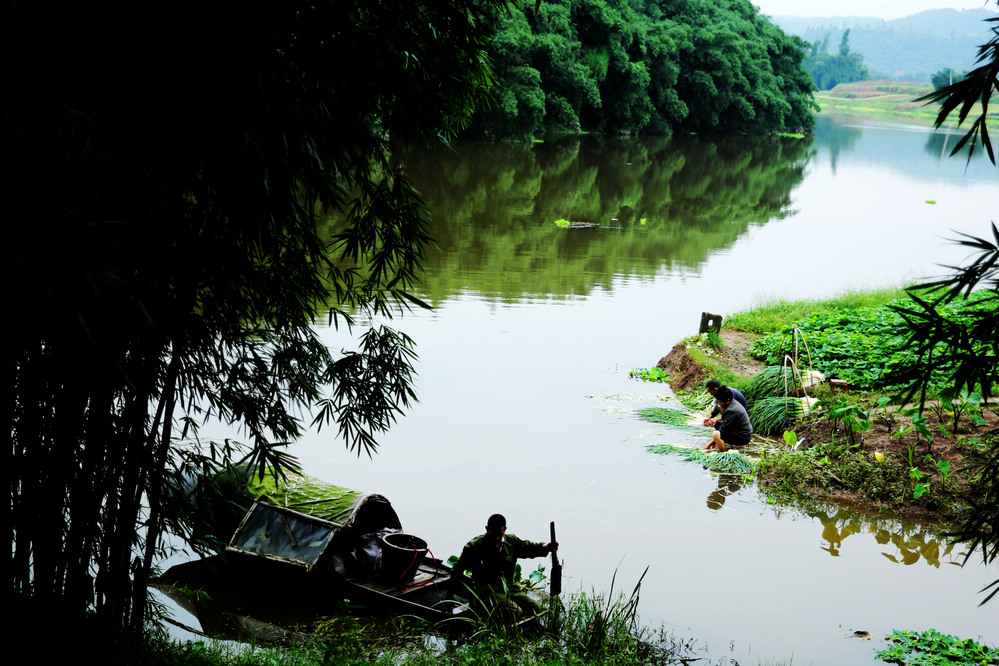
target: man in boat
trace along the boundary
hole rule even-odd
[[[712,435],[712,441],[702,448],[707,449],[715,448],[723,452],[727,450],[728,446],[741,446],[749,443],[753,430],[747,411],[738,401],[734,400],[732,389],[723,386],[717,389],[715,396],[723,417]]]
[[[715,398],[713,408],[709,416],[703,421],[703,425],[708,426],[713,426],[721,420],[721,411],[718,404],[716,392],[723,386],[717,379],[711,379],[706,382],[706,391]],[[749,407],[747,399],[739,390],[732,387],[728,387],[732,392],[733,398],[748,412]]]
[[[536,615],[542,610],[540,603],[518,587],[514,580],[515,565],[518,558],[538,558],[557,551],[558,545],[556,541],[545,543],[526,541],[506,532],[506,518],[499,514],[494,514],[488,518],[485,534],[475,537],[465,545],[459,558],[453,567],[445,599],[452,599],[460,583],[467,588],[474,603],[489,612],[495,609],[506,619],[518,619],[527,615]],[[471,582],[463,575],[467,571],[471,572]]]

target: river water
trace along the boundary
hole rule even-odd
[[[506,514],[510,533],[546,541],[549,521],[556,521],[564,565],[564,592],[630,593],[646,568],[639,610],[643,624],[692,640],[709,663],[871,664],[891,629],[931,629],[999,644],[999,600],[981,608],[979,590],[999,574],[976,558],[962,568],[963,553],[924,528],[829,507],[811,514],[771,507],[752,485],[734,488],[719,505],[719,478],[676,456],[651,454],[648,445],[676,441],[680,434],[637,418],[637,409],[665,404],[666,388],[629,379],[629,370],[654,366],[676,342],[696,332],[702,311],[730,314],[769,298],[818,298],[869,287],[894,286],[940,273],[936,265],[960,263],[965,253],[947,242],[958,231],[988,237],[999,194],[999,171],[984,159],[945,158],[956,137],[918,127],[850,119],[821,119],[816,135],[805,140],[683,137],[650,140],[575,138],[536,145],[459,143],[452,149],[408,156],[407,165],[434,212],[432,233],[439,242],[419,293],[436,306],[393,321],[417,341],[419,401],[384,438],[374,458],[351,455],[329,432],[312,433],[293,449],[308,473],[337,484],[384,494],[393,502],[406,530],[424,537],[437,557],[455,555],[495,511]],[[350,345],[340,332],[321,331],[334,349]],[[874,640],[856,640],[853,631],[870,631]]]

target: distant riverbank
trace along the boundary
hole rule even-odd
[[[828,91],[817,91],[814,96],[822,114],[833,115],[851,115],[897,122],[906,122],[923,125],[932,126],[939,109],[939,105],[913,101],[933,91],[932,85],[909,82],[883,81],[865,81],[855,83],[841,84]],[[956,127],[956,120],[948,120],[947,127]]]

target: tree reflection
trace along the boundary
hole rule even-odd
[[[948,159],[955,146],[961,138],[961,133],[946,131],[936,131],[928,134],[924,149],[926,154],[940,161]],[[967,145],[954,157],[962,163],[987,159],[987,153],[980,150],[970,153],[970,146]]]
[[[435,303],[465,291],[475,291],[500,300],[541,293],[559,297],[586,294],[597,288],[610,289],[615,278],[622,275],[653,277],[664,267],[699,267],[712,252],[731,245],[752,226],[791,215],[791,190],[802,182],[813,138],[683,136],[630,139],[573,136],[540,144],[469,142],[457,143],[453,150],[413,151],[400,158],[434,215],[431,233],[441,251],[430,253],[426,298]],[[558,227],[556,220],[587,223],[586,229]]]
[[[914,523],[876,517],[866,516],[835,505],[806,509],[806,514],[819,520],[822,525],[823,550],[834,556],[839,556],[844,539],[855,534],[872,535],[878,544],[890,547],[881,553],[887,560],[904,565],[913,565],[921,560],[938,569],[942,563],[960,566],[964,558],[963,552],[954,553],[955,545],[928,527]]]

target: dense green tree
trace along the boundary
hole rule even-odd
[[[892,79],[898,81],[926,81],[932,73],[947,67],[966,72],[973,65],[975,49],[981,42],[981,21],[993,14],[992,8],[983,7],[976,9],[943,9],[922,11],[903,18],[887,20],[853,17],[834,19],[775,16],[775,22],[788,33],[800,36],[811,44],[830,34],[840,35],[844,27],[850,27],[850,49],[862,54],[873,79]]]
[[[829,90],[841,83],[849,83],[869,79],[869,72],[863,61],[863,56],[850,50],[849,39],[850,30],[846,29],[843,34],[836,54],[829,53],[827,49],[828,43],[828,36],[824,39],[813,44],[811,53],[804,63],[805,68],[809,71],[817,87],[821,90]]]
[[[785,129],[810,129],[814,124],[811,79],[801,66],[807,44],[775,27],[746,0],[546,0],[539,5],[529,0],[518,0],[510,12],[494,15],[489,22],[496,51],[497,86],[494,103],[476,116],[475,131],[486,135],[522,138],[547,132],[582,131],[629,134],[679,131],[764,133]]]
[[[198,436],[198,426],[209,419],[239,427],[251,462],[292,466],[280,446],[294,439],[309,420],[334,427],[350,448],[371,453],[377,436],[414,397],[410,377],[413,354],[410,338],[385,326],[359,330],[358,348],[333,352],[320,343],[310,324],[322,318],[346,328],[420,304],[407,293],[424,260],[426,210],[402,171],[389,165],[388,141],[404,143],[452,134],[464,123],[490,79],[478,11],[486,3],[461,0],[322,0],[257,4],[239,11],[209,3],[182,3],[168,8],[130,3],[10,3],[3,9],[4,39],[2,121],[5,155],[15,171],[4,181],[9,210],[2,264],[9,293],[4,431],[10,435],[12,599],[24,623],[57,617],[72,630],[86,618],[114,631],[141,629],[145,619],[146,583],[165,529],[184,534],[178,500],[188,448],[218,457],[234,455],[232,442],[209,443]],[[317,215],[336,210],[349,221],[332,239],[317,233]]]
[[[962,78],[963,76],[951,68],[947,67],[934,73],[930,76],[930,81],[935,91],[939,90],[944,87],[950,85],[956,80]]]

